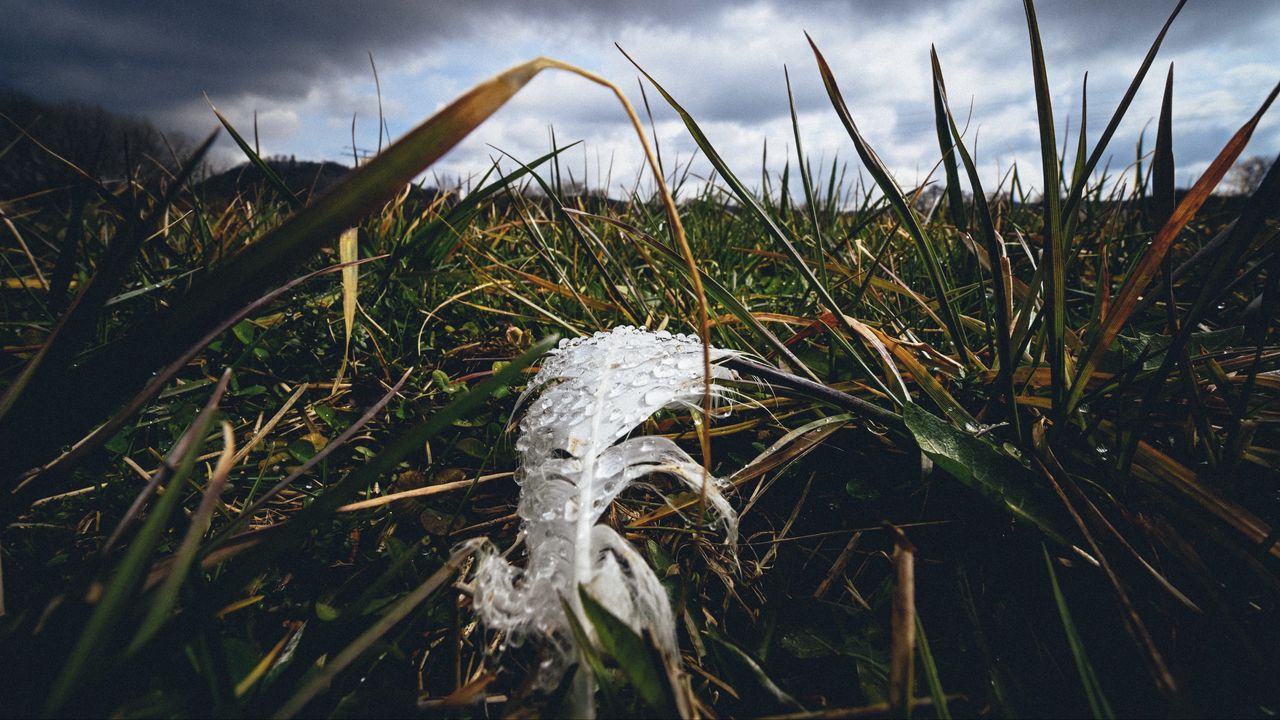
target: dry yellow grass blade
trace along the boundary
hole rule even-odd
[[[355,315],[358,301],[358,287],[359,269],[355,262],[358,258],[358,228],[349,228],[342,233],[339,239],[339,260],[344,266],[341,272],[344,328],[344,351],[339,370],[335,378],[332,392],[336,393],[344,377],[349,361],[351,340]]]
[[[919,360],[909,347],[902,342],[874,328],[867,327],[911,376],[920,389],[933,400],[950,420],[958,426],[969,431],[977,430],[978,424],[973,417],[945,388],[934,376],[932,372]]]
[[[1220,494],[1198,477],[1196,473],[1146,442],[1138,442],[1134,460],[1135,473],[1140,477],[1163,486],[1210,514],[1238,533],[1249,544],[1255,546],[1259,552],[1280,560],[1280,544],[1274,543],[1274,529],[1265,521],[1247,509]]]
[[[399,500],[422,497],[471,488],[494,480],[512,477],[514,472],[502,472],[473,478],[427,486],[376,497],[344,505],[337,508],[336,512],[351,512],[385,505]]]

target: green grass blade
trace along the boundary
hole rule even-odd
[[[323,670],[312,677],[277,710],[273,717],[286,718],[296,716],[309,702],[326,689],[336,677],[369,649],[374,643],[415,610],[458,571],[463,561],[472,555],[479,547],[478,541],[471,540],[453,553],[445,564],[414,590],[404,597],[340,652],[324,664]]]
[[[770,236],[782,247],[810,288],[845,327],[850,337],[857,337],[857,333],[844,319],[844,315],[828,289],[821,283],[786,233],[778,224],[773,217],[747,189],[731,170],[694,119],[652,76],[632,60],[633,65],[641,72],[680,116],[693,139],[737,198],[761,223]],[[862,355],[840,333],[833,333],[832,337],[836,339],[855,361],[866,378],[884,392],[902,402],[910,400],[885,385],[868,365]]]
[[[227,131],[253,166],[259,170],[267,181],[288,204],[294,211],[302,208],[304,204],[278,174],[240,134],[226,117],[210,102],[210,107],[218,120]]]
[[[1083,187],[1087,184],[1087,177],[1085,173],[1086,164],[1088,115],[1087,103],[1088,73],[1086,72],[1082,81],[1080,123],[1077,140],[1077,146],[1074,155],[1074,163],[1070,188]],[[1073,219],[1064,214],[1066,221],[1066,235],[1070,235],[1074,227]]]
[[[851,138],[860,157],[882,192],[896,212],[904,228],[915,243],[924,261],[951,341],[962,362],[968,363],[970,358],[959,319],[949,296],[948,283],[932,243],[925,234],[906,198],[887,168],[860,133],[843,98],[830,67],[812,39],[806,34],[818,64],[820,73],[832,104]]]
[[[1015,357],[1012,351],[1013,330],[1009,313],[1011,301],[1003,276],[1008,262],[1002,240],[996,229],[992,213],[974,161],[967,149],[951,112],[938,56],[935,49],[931,48],[931,59],[935,81],[935,97],[949,126],[949,137],[953,138],[955,149],[964,164],[973,195],[974,213],[979,226],[992,270],[996,326],[995,346],[998,371],[997,390],[1007,401],[1006,414],[1018,437],[1022,435],[1018,414],[1013,376]]]
[[[954,122],[946,103],[945,86],[935,48],[931,46],[931,51],[933,78],[933,94],[936,130],[945,173],[948,214],[952,224],[961,232],[967,232],[964,200],[953,146],[959,139],[959,133],[954,134]]]
[[[675,689],[668,682],[663,660],[660,653],[651,640],[638,634],[625,623],[597,601],[585,588],[580,586],[578,592],[584,614],[595,630],[602,649],[617,661],[620,668],[643,703],[659,717],[676,717]]]
[[[918,655],[925,680],[933,703],[935,715],[940,720],[950,720],[951,716],[936,664],[933,658],[920,616],[917,612],[915,619],[917,647],[919,651]]]
[[[184,485],[193,467],[217,411],[217,407],[230,379],[230,372],[225,372],[203,409],[178,441],[158,473],[167,472],[171,478],[165,488],[166,492],[153,509],[136,536],[130,543],[121,562],[104,589],[102,596],[77,640],[45,703],[45,715],[58,715],[73,697],[83,675],[99,664],[111,643],[110,638],[130,608],[131,603],[149,567],[150,559],[184,493]]]
[[[818,269],[819,278],[824,287],[831,285],[827,269],[826,252],[826,244],[823,238],[821,224],[818,214],[818,205],[803,149],[803,144],[789,74],[784,65],[784,75],[787,91],[790,116],[795,144],[796,157],[810,223],[814,237],[816,256],[813,261]]]
[[[1172,214],[1176,204],[1175,171],[1175,161],[1173,153],[1172,122],[1173,65],[1170,63],[1157,128],[1157,136],[1151,164],[1152,180],[1151,218],[1155,227],[1162,227]]]
[[[712,641],[712,654],[719,660],[718,665],[747,704],[758,711],[773,710],[783,710],[795,713],[804,711],[804,706],[789,693],[777,684],[754,657],[712,627],[704,631],[706,638]]]
[[[1058,151],[1050,91],[1042,43],[1032,0],[1023,0],[1031,48],[1032,68],[1037,108],[1043,177],[1043,258],[1047,323],[1046,351],[1051,375],[1050,393],[1053,415],[1060,419],[1065,412],[1065,399],[1068,391],[1067,360],[1065,344],[1066,324],[1066,258],[1068,249],[1062,221]]]
[[[151,605],[136,634],[125,652],[126,657],[132,655],[149,641],[163,627],[178,604],[179,593],[197,556],[204,534],[209,528],[213,512],[227,481],[234,450],[234,436],[229,424],[223,421],[224,451],[213,473],[208,481],[202,501],[192,518],[189,528],[173,557],[168,573],[155,593]]]
[[[593,644],[577,614],[567,600],[561,595],[561,605],[577,647],[580,657],[596,680],[596,686],[600,692],[606,712],[610,716],[622,717],[623,707],[618,695],[617,681],[607,668],[599,652]]]
[[[1119,126],[1155,58],[1168,30],[1185,5],[1187,0],[1179,0],[1154,40],[1143,61],[1094,148],[1063,206],[1063,214],[1069,219],[1073,217],[1083,197],[1083,191],[1089,177],[1095,169],[1111,139]],[[1137,164],[1139,177],[1141,175],[1141,161]],[[1140,148],[1137,155],[1142,155]]]
[[[1047,549],[1042,546],[1045,562],[1049,574],[1054,599],[1081,682],[1093,717],[1103,719],[1113,718],[1114,714],[1106,698],[1073,620],[1064,595],[1060,587],[1053,564]]]

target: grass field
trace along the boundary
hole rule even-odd
[[[662,481],[626,492],[605,516],[655,568],[676,607],[683,669],[660,668],[639,637],[600,646],[603,714],[827,717],[1270,715],[1280,712],[1280,536],[1280,348],[1277,344],[1280,176],[1274,165],[1251,196],[1213,195],[1276,93],[1259,87],[1259,109],[1190,189],[1174,189],[1171,73],[1163,108],[1130,108],[1127,94],[1108,127],[1057,138],[1033,8],[1027,3],[1044,171],[984,188],[933,59],[939,165],[927,186],[900,188],[861,133],[817,47],[814,57],[858,165],[790,163],[780,176],[725,166],[693,118],[650,77],[648,100],[673,106],[717,174],[705,183],[669,166],[625,197],[574,191],[565,147],[496,167],[469,194],[431,193],[407,184],[541,71],[567,69],[538,60],[474,89],[316,198],[279,177],[228,124],[263,180],[228,200],[207,197],[189,172],[143,184],[82,179],[4,204],[0,377],[1,715],[432,716],[557,715],[561,696],[531,690],[537,647],[508,649],[470,613],[468,539],[486,537],[504,552],[518,540],[514,400],[551,342],[627,324],[695,334],[777,370],[756,383],[745,370],[736,388],[752,398],[717,414],[661,413],[641,430],[675,438],[696,457],[703,442],[741,517],[741,540],[729,547],[690,494]],[[1159,113],[1154,144],[1135,150],[1108,146],[1121,117]],[[1133,83],[1148,83],[1162,32]],[[1107,155],[1136,158],[1128,168],[1104,165]]]

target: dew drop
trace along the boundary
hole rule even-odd
[[[644,401],[647,406],[657,406],[664,405],[670,400],[671,394],[669,388],[663,387],[656,387],[647,391],[644,396]]]

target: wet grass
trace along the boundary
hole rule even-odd
[[[562,150],[494,170],[467,196],[427,194],[405,185],[550,62],[536,60],[470,92],[317,199],[277,178],[220,204],[180,173],[156,187],[79,180],[79,188],[6,203],[1,412],[3,714],[425,715],[556,714],[558,698],[529,691],[536,648],[507,650],[469,614],[469,540],[486,537],[505,550],[517,540],[515,461],[508,425],[524,377],[553,339],[628,324],[696,333],[759,358],[738,368],[756,400],[707,425],[674,413],[646,428],[709,449],[714,473],[733,482],[743,539],[732,549],[699,522],[696,493],[669,505],[644,489],[627,493],[605,517],[646,552],[677,607],[684,672],[653,673],[645,649],[590,616],[609,642],[589,659],[615,711],[812,717],[1259,714],[1276,712],[1280,436],[1277,432],[1277,170],[1246,198],[1212,196],[1272,99],[1259,88],[1259,108],[1190,190],[1175,192],[1169,107],[1131,110],[1129,93],[1098,140],[1081,135],[1062,156],[1032,6],[1027,3],[1047,193],[1028,195],[1016,172],[985,188],[946,95],[945,58],[932,58],[940,165],[931,187],[902,188],[879,158],[816,45],[817,69],[869,182],[855,185],[856,168],[798,162],[752,189],[656,77],[648,87],[679,113],[718,177],[702,187],[670,172],[674,204],[649,191],[612,199],[568,191]],[[1121,117],[1161,110],[1155,148],[1121,176],[1098,169]],[[1133,80],[1135,91],[1156,58],[1162,30]]]

